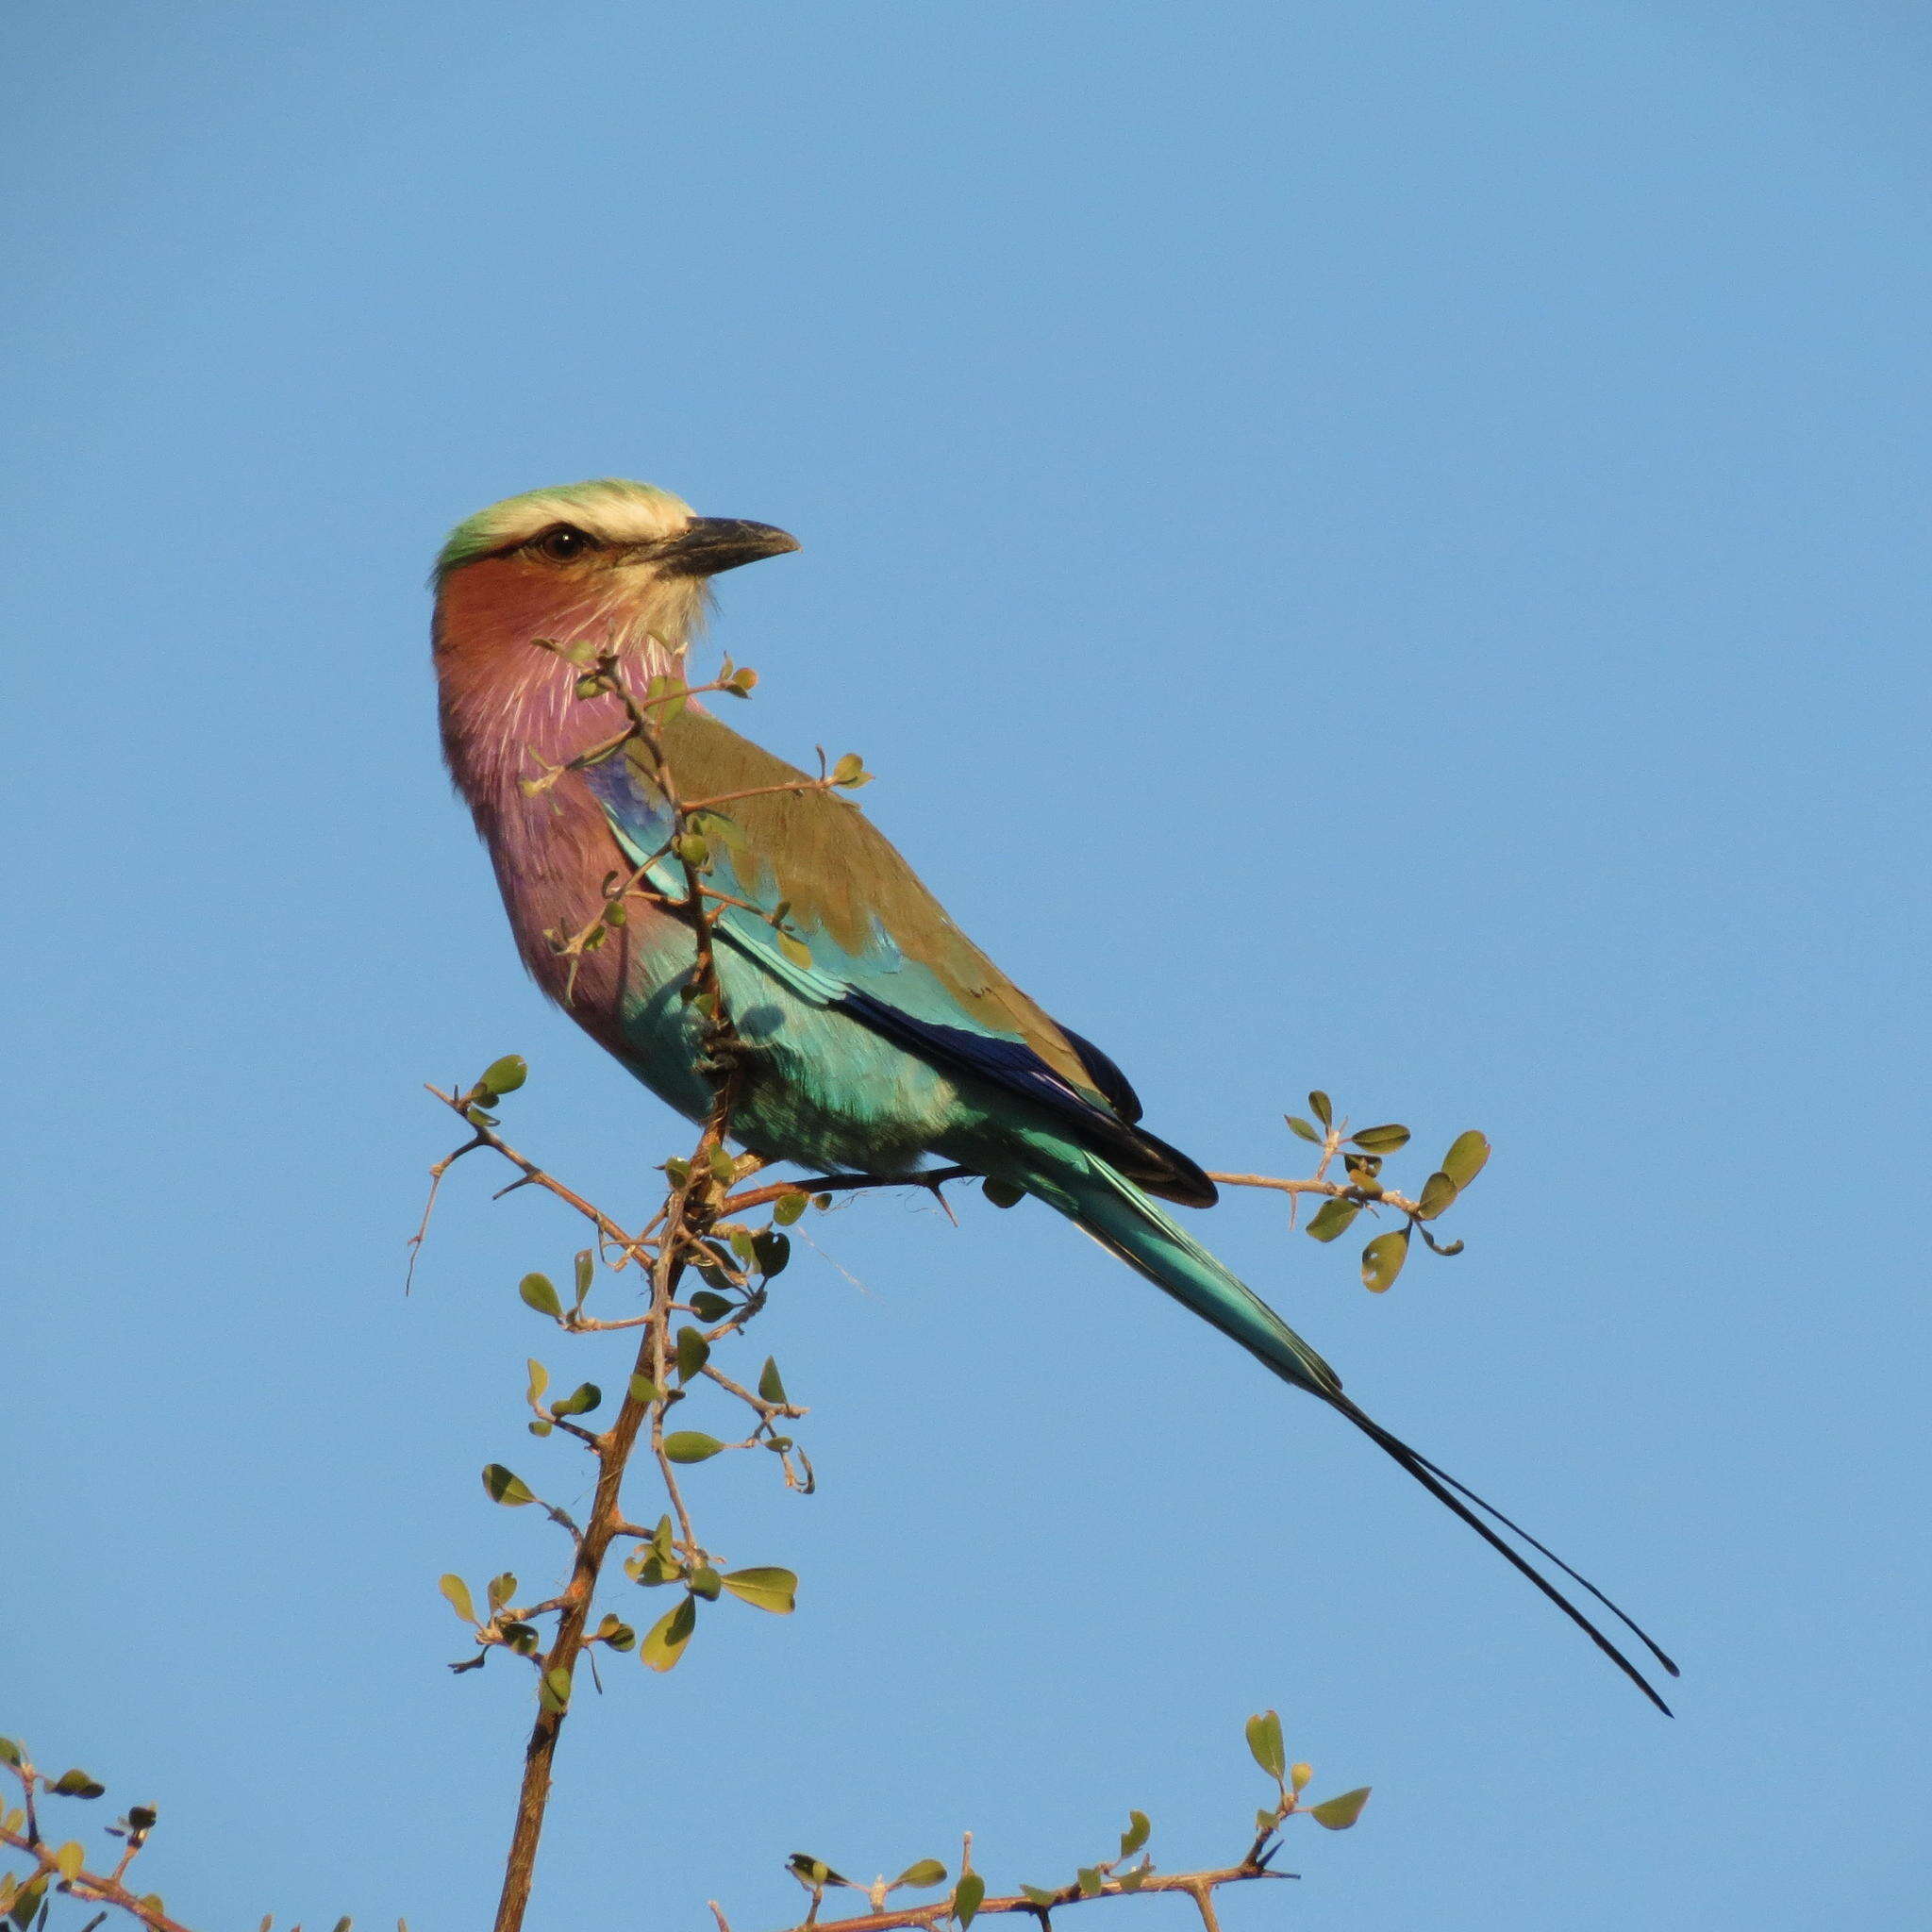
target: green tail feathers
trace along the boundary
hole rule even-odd
[[[1088,1174],[1065,1188],[1066,1205],[1046,1191],[1053,1184],[1036,1181],[1032,1188],[1117,1257],[1191,1310],[1222,1331],[1288,1381],[1325,1400],[1340,1394],[1341,1383],[1332,1369],[1272,1308],[1145,1194],[1096,1158],[1087,1157]]]
[[[1348,1420],[1555,1604],[1667,1716],[1670,1708],[1636,1666],[1561,1591],[1491,1525],[1491,1521],[1547,1560],[1625,1626],[1671,1676],[1678,1668],[1652,1639],[1594,1585],[1480,1496],[1375,1422],[1344,1394],[1336,1373],[1280,1317],[1143,1192],[1097,1157],[1055,1138],[1028,1136],[1035,1160],[1003,1174],[1072,1220],[1108,1251],[1248,1351],[1287,1382],[1308,1391]]]

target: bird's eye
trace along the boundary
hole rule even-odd
[[[578,558],[594,546],[592,540],[580,530],[568,526],[561,526],[551,530],[535,540],[532,547],[541,555],[553,560],[567,561]]]

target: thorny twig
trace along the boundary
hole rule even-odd
[[[188,1932],[188,1928],[168,1915],[158,1894],[135,1894],[125,1882],[131,1863],[144,1846],[155,1821],[154,1808],[136,1806],[113,1830],[125,1840],[120,1857],[109,1872],[89,1870],[78,1840],[50,1843],[41,1829],[36,1791],[98,1798],[102,1788],[76,1772],[54,1779],[39,1770],[22,1751],[16,1757],[0,1751],[0,1761],[22,1784],[22,1808],[16,1813],[0,1805],[0,1843],[29,1856],[34,1865],[23,1879],[0,1876],[0,1915],[29,1925],[49,1891],[124,1911],[152,1932]],[[92,1924],[97,1927],[107,1916],[104,1911]]]

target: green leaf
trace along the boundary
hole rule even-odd
[[[636,1643],[636,1632],[613,1614],[608,1613],[602,1618],[594,1638],[604,1642],[611,1649],[621,1652],[629,1651]]]
[[[985,1896],[985,1881],[977,1873],[969,1872],[962,1874],[954,1890],[952,1902],[953,1914],[962,1932],[969,1928]]]
[[[1404,1125],[1390,1124],[1362,1129],[1350,1137],[1354,1144],[1366,1152],[1380,1154],[1393,1153],[1407,1145],[1411,1137],[1410,1130]]]
[[[8,1738],[0,1737],[0,1761],[16,1767],[23,1763],[25,1755],[21,1746],[14,1740]]]
[[[1331,1126],[1333,1120],[1332,1104],[1328,1095],[1320,1090],[1309,1092],[1308,1101],[1311,1111],[1324,1128]]]
[[[723,1145],[714,1145],[709,1151],[708,1158],[708,1166],[713,1178],[724,1186],[729,1187],[736,1178],[736,1164],[734,1158]]]
[[[50,1790],[56,1794],[90,1800],[98,1798],[104,1794],[105,1787],[80,1769],[69,1769],[51,1784]]]
[[[676,1464],[692,1464],[702,1462],[722,1452],[725,1445],[710,1435],[697,1431],[677,1431],[665,1436],[663,1444],[664,1452],[668,1459]]]
[[[783,1272],[791,1259],[791,1240],[783,1233],[769,1228],[757,1231],[752,1238],[755,1260],[760,1272],[768,1281]]]
[[[547,1276],[540,1273],[532,1273],[524,1276],[519,1286],[519,1293],[522,1300],[534,1310],[550,1317],[559,1317],[562,1312],[561,1303],[555,1286]]]
[[[948,1874],[946,1867],[938,1859],[927,1858],[917,1861],[905,1870],[892,1883],[889,1890],[895,1890],[903,1887],[912,1889],[929,1889],[945,1883]]]
[[[535,1494],[522,1480],[503,1465],[492,1463],[485,1466],[482,1474],[483,1485],[492,1500],[507,1507],[518,1507],[536,1502]]]
[[[868,774],[864,771],[862,758],[858,754],[849,752],[841,756],[832,769],[831,779],[834,785],[848,788],[856,788],[867,781]]]
[[[1121,1836],[1120,1857],[1128,1857],[1141,1849],[1151,1836],[1151,1824],[1147,1815],[1138,1810],[1131,1810],[1128,1830]]]
[[[829,1885],[846,1886],[852,1884],[824,1861],[804,1853],[793,1853],[787,1861],[788,1867],[798,1876],[815,1887]]]
[[[710,1345],[700,1330],[688,1324],[678,1330],[675,1341],[675,1366],[680,1384],[687,1383],[701,1372],[710,1357]]]
[[[794,1191],[782,1195],[774,1205],[772,1219],[776,1226],[788,1226],[797,1222],[807,1210],[810,1198],[804,1191]]]
[[[558,1417],[587,1413],[601,1406],[602,1392],[597,1385],[587,1382],[582,1384],[569,1396],[552,1405],[552,1412]]]
[[[84,1844],[77,1840],[69,1840],[62,1843],[54,1854],[55,1863],[63,1879],[70,1881],[78,1878],[85,1866],[86,1857]]]
[[[1361,1260],[1361,1275],[1364,1287],[1373,1292],[1383,1292],[1394,1282],[1406,1260],[1408,1249],[1408,1237],[1407,1229],[1384,1233],[1372,1240],[1364,1248]]]
[[[447,1574],[441,1578],[440,1588],[442,1594],[461,1620],[474,1624],[476,1621],[473,1600],[468,1587],[461,1575]]]
[[[540,1682],[540,1700],[546,1710],[560,1712],[568,1707],[572,1688],[571,1673],[561,1665],[545,1672]]]
[[[1254,1759],[1264,1772],[1278,1781],[1285,1778],[1287,1764],[1281,1726],[1277,1712],[1272,1709],[1250,1717],[1245,1727],[1247,1743]]]
[[[1023,1883],[1019,1888],[1022,1893],[1037,1907],[1047,1907],[1058,1902],[1059,1895],[1058,1891]]]
[[[1078,1868],[1076,1874],[1076,1886],[1082,1897],[1089,1898],[1099,1896],[1103,1890],[1104,1880],[1096,1867]]]
[[[768,1357],[761,1371],[758,1385],[758,1393],[765,1402],[779,1405],[788,1405],[789,1400],[774,1358]]]
[[[513,1573],[501,1573],[491,1580],[486,1591],[487,1604],[492,1615],[501,1610],[503,1607],[510,1602],[516,1591],[518,1580]]]
[[[1487,1162],[1491,1149],[1485,1136],[1475,1130],[1469,1130],[1457,1137],[1443,1158],[1441,1169],[1459,1190],[1466,1189]]]
[[[593,1283],[594,1275],[594,1260],[592,1251],[587,1248],[576,1253],[574,1258],[575,1307],[581,1308]]]
[[[1420,1219],[1430,1220],[1437,1218],[1454,1203],[1460,1191],[1446,1173],[1440,1171],[1431,1174],[1424,1184],[1418,1201]]]
[[[794,1573],[780,1567],[752,1567],[725,1574],[721,1579],[724,1589],[752,1606],[775,1614],[788,1614],[794,1611],[798,1579]]]
[[[690,1177],[691,1168],[689,1161],[674,1156],[661,1164],[662,1170],[674,1187],[682,1187]]]
[[[1332,1241],[1347,1229],[1359,1211],[1359,1204],[1334,1197],[1327,1198],[1307,1224],[1305,1232],[1311,1238],[1324,1242]]]
[[[1138,1892],[1152,1874],[1152,1864],[1145,1863],[1117,1875],[1116,1881],[1123,1891],[1129,1893]]]
[[[1298,1796],[1312,1779],[1314,1774],[1312,1766],[1306,1762],[1296,1762],[1290,1767],[1290,1783],[1291,1790]]]
[[[691,1310],[701,1321],[713,1322],[720,1320],[731,1311],[733,1304],[721,1294],[701,1291],[691,1296]]]
[[[1331,1830],[1347,1830],[1357,1823],[1371,1794],[1371,1788],[1360,1788],[1306,1808],[1318,1824]]]
[[[707,1601],[716,1601],[722,1591],[722,1579],[713,1568],[706,1564],[693,1569],[688,1582],[688,1587],[693,1594]]]
[[[648,1375],[634,1373],[629,1379],[628,1389],[631,1399],[646,1406],[661,1400],[661,1392]]]
[[[540,1400],[549,1386],[549,1374],[546,1367],[537,1358],[525,1358],[528,1377],[526,1399],[533,1407]]]
[[[484,1072],[480,1084],[496,1097],[517,1091],[525,1083],[528,1071],[525,1059],[521,1055],[509,1054],[495,1059]]]
[[[641,1658],[652,1670],[659,1673],[668,1672],[678,1662],[694,1629],[696,1619],[696,1599],[688,1594],[681,1598],[675,1607],[658,1622],[646,1635],[640,1648]]]
[[[542,1439],[554,1432],[554,1424],[546,1419],[539,1418],[526,1423],[526,1430],[534,1437]]]
[[[1307,1141],[1320,1145],[1324,1138],[1321,1131],[1305,1119],[1298,1116],[1289,1115],[1284,1117],[1291,1132]]]
[[[1025,1191],[1003,1180],[988,1177],[982,1182],[983,1191],[987,1199],[995,1207],[1001,1208],[1009,1208],[1025,1197]]]

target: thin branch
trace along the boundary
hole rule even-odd
[[[1221,1887],[1261,1879],[1292,1879],[1299,1874],[1277,1872],[1247,1860],[1236,1865],[1192,1874],[1153,1874],[1136,1884],[1114,1879],[1104,1880],[1097,1891],[1084,1892],[1076,1883],[1057,1890],[1042,1904],[1024,1894],[984,1898],[975,1916],[1013,1913],[1028,1913],[1044,1922],[1046,1915],[1097,1899],[1180,1892],[1190,1895],[1203,1908],[1208,1926],[1214,1927],[1210,1895]],[[951,1893],[929,1904],[892,1908],[842,1919],[802,1921],[783,1932],[899,1932],[899,1928],[937,1927],[956,1915]]]

